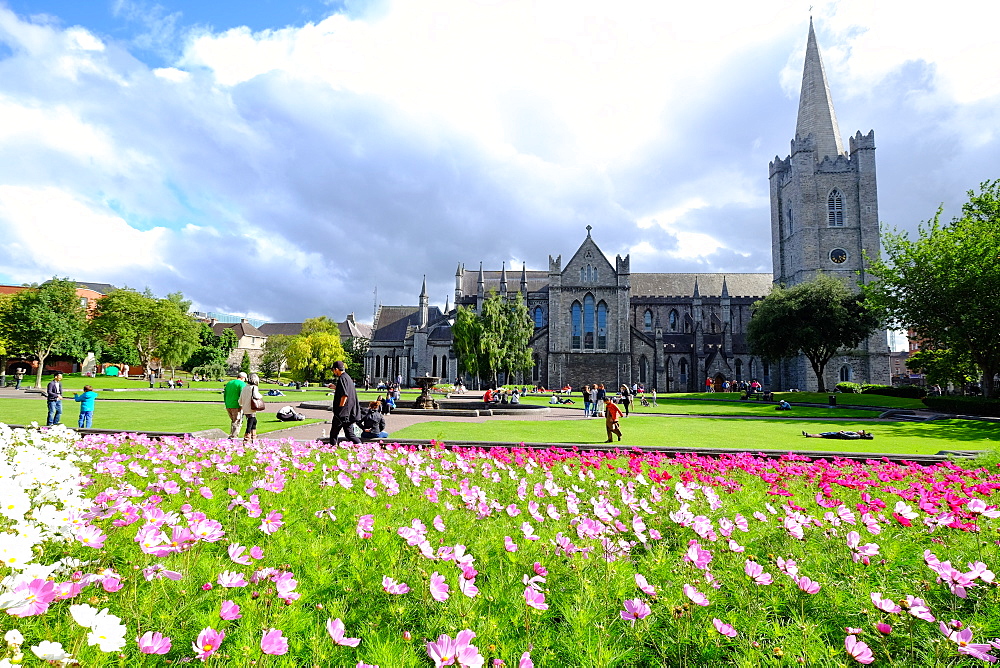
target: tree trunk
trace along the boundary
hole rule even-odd
[[[993,398],[995,393],[995,381],[994,383],[995,370],[991,369],[986,369],[985,368],[981,383],[982,393],[983,398]]]
[[[44,362],[48,355],[40,351],[36,351],[36,356],[38,359],[38,368],[36,374],[36,380],[35,389],[42,389],[42,378],[44,367]]]
[[[817,378],[818,386],[818,393],[826,393],[824,374],[826,362],[810,360],[811,365]]]

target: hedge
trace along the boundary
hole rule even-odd
[[[923,403],[929,408],[933,410],[948,413],[996,417],[1000,417],[1000,400],[978,398],[980,397],[952,397],[948,396],[932,397],[923,397]]]

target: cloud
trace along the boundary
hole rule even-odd
[[[259,314],[279,322],[321,315],[369,317],[374,287],[384,303],[414,304],[425,273],[434,304],[453,292],[453,269],[460,262],[545,269],[547,254],[570,256],[592,224],[594,239],[608,255],[633,253],[632,271],[769,271],[771,266],[767,161],[786,155],[794,126],[807,23],[794,2],[697,4],[480,2],[455,1],[346,3],[321,21],[259,31],[183,25],[184,16],[156,5],[119,0],[117,15],[144,27],[145,42],[126,44],[0,8],[0,165],[0,232],[17,251],[0,269],[12,283],[62,275],[152,288],[158,294],[181,290],[203,310]],[[956,213],[967,189],[999,173],[1000,84],[991,74],[1000,46],[985,37],[992,7],[977,18],[958,5],[938,22],[917,21],[856,0],[817,3],[816,24],[842,131],[877,130],[881,219],[911,230],[943,202]],[[169,56],[152,69],[134,54],[151,48]],[[115,262],[94,262],[108,252]]]

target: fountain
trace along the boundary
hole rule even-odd
[[[414,408],[427,410],[438,409],[438,405],[431,395],[431,389],[440,381],[440,377],[427,376],[416,377],[412,380],[423,390],[414,403]]]

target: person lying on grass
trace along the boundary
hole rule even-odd
[[[874,435],[861,429],[856,432],[852,431],[825,432],[813,434],[802,431],[802,435],[808,438],[824,438],[831,439],[854,440],[860,439],[869,440],[874,439]]]

